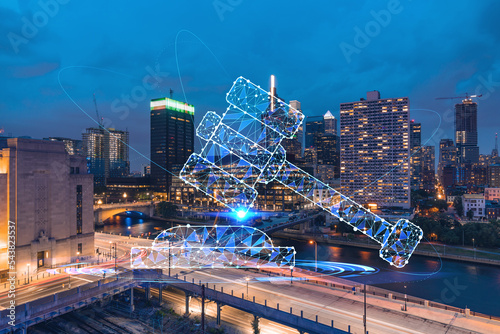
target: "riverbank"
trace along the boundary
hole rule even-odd
[[[488,253],[484,254],[476,251],[476,256],[471,256],[455,254],[451,253],[457,250],[451,247],[441,247],[423,243],[414,251],[415,255],[446,259],[465,262],[486,264],[496,266],[500,266],[500,254],[497,255]],[[302,241],[306,241],[313,240],[319,243],[354,247],[379,250],[381,246],[377,244],[357,241],[351,241],[334,238],[328,238],[323,235],[311,235],[295,233],[280,231],[280,232],[271,233],[273,237],[288,239],[294,239]],[[465,253],[468,250],[460,249],[461,252]],[[469,250],[471,253],[475,250]]]

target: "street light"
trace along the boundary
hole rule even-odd
[[[472,238],[473,243],[474,255],[474,259],[476,259],[476,251],[475,244],[475,240],[476,239]]]
[[[404,311],[407,311],[407,287],[406,285],[404,286],[405,290],[405,302]]]
[[[27,267],[27,273],[28,285],[30,282],[30,265],[28,262]]]
[[[117,244],[115,243],[111,243],[113,242],[109,241],[110,245],[110,258],[111,256],[111,252],[112,248],[114,251],[115,267],[114,272],[115,270],[115,275],[117,275]],[[112,246],[113,244],[113,248]]]
[[[171,246],[170,235],[168,240],[169,248],[169,274],[168,274],[170,278],[171,274]]]
[[[127,194],[125,193],[123,194],[124,202],[126,203],[127,198]]]
[[[315,270],[317,273],[317,242],[313,240],[308,241],[310,242],[308,243],[313,244],[315,245]]]
[[[247,300],[249,297],[249,283],[250,277],[246,276],[248,277],[245,277],[245,279],[247,283]]]

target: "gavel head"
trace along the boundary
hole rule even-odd
[[[266,131],[270,131],[273,138],[280,138],[279,141],[285,138],[293,138],[302,123],[304,116],[300,111],[293,108],[277,97],[257,86],[243,77],[239,77],[234,83],[226,97],[226,101],[232,106],[240,111],[250,116],[262,124],[262,130]]]
[[[286,159],[286,152],[280,144],[283,139],[293,137],[298,130],[304,118],[303,114],[275,96],[252,83],[247,79],[240,77],[234,83],[226,97],[227,101],[230,105],[221,117],[214,112],[207,112],[197,129],[197,136],[207,142],[199,154],[193,153],[181,171],[180,177],[184,180],[232,209],[251,206],[256,197],[255,186],[257,182],[267,183],[273,180],[283,165]]]
[[[293,138],[299,129],[304,119],[304,115],[300,111],[293,108],[287,104],[282,100],[242,77],[239,77],[234,83],[226,97],[227,102],[231,105],[223,116],[226,123],[243,135],[254,142],[260,151],[259,168],[262,172],[258,178],[258,182],[267,183],[273,180],[282,166],[286,159],[286,152],[280,144],[284,138]],[[250,121],[254,125],[248,125]]]
[[[413,253],[419,242],[422,238],[423,234],[422,230],[417,226],[405,219],[400,219],[394,226],[389,234],[385,237],[382,248],[379,253],[380,257],[391,264],[399,268],[404,267]]]

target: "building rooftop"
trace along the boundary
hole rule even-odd
[[[484,194],[464,194],[463,197],[465,199],[484,199]]]

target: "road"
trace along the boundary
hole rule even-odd
[[[172,269],[172,275],[179,274],[179,278],[186,276],[187,281],[203,282],[211,288],[215,287],[219,291],[222,286],[225,292],[233,291],[235,297],[244,294],[246,298],[255,299],[257,303],[264,304],[265,299],[268,306],[276,308],[278,303],[280,310],[290,311],[299,316],[302,310],[305,318],[315,319],[317,315],[319,321],[329,325],[334,319],[335,327],[346,330],[349,324],[353,333],[363,333],[363,303],[361,294],[354,295],[346,290],[339,290],[297,281],[291,283],[289,278],[276,280],[260,273],[234,269],[205,269],[196,271]],[[379,297],[367,296],[367,329],[372,333],[460,333],[459,328],[465,328],[471,331],[486,333],[500,332],[500,323],[494,321],[458,315],[452,312],[410,304],[407,312],[401,312],[401,302]],[[63,290],[62,284],[68,279],[68,275],[62,273],[40,283],[19,287],[15,298],[20,303],[50,295],[57,291]],[[150,246],[152,240],[141,239],[96,233],[96,247],[109,248],[109,241],[118,242],[118,264],[124,267],[128,265],[128,252],[132,246]],[[240,311],[224,306],[222,312],[222,320],[239,327],[249,323],[250,315],[245,315]],[[101,277],[83,274],[71,278],[73,287],[95,281]],[[182,295],[166,293],[165,298],[171,298],[176,302],[184,303]],[[0,306],[6,307],[8,300],[4,292],[0,297]],[[293,276],[310,276],[314,274],[302,271]],[[102,266],[113,267],[115,262],[109,261]],[[195,301],[191,312],[198,312]],[[267,323],[263,320],[261,328],[268,330],[263,325]],[[248,286],[248,295],[246,277],[250,278]],[[278,329],[272,326],[284,326],[269,324],[270,328]]]

